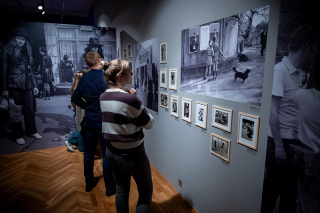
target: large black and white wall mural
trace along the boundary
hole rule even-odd
[[[232,16],[208,23],[192,27],[188,29],[182,30],[181,65],[181,77],[180,90],[186,92],[212,97],[247,103],[260,106],[261,102],[264,72],[265,54],[269,15],[269,6],[253,9],[240,14],[236,14]]]
[[[114,29],[90,26],[49,23],[23,22],[5,24],[4,29],[0,34],[1,54],[1,79],[0,83],[1,87],[1,93],[14,84],[14,78],[19,79],[22,75],[16,74],[8,77],[8,67],[15,63],[25,60],[26,64],[20,64],[18,71],[22,66],[28,69],[28,74],[35,82],[38,93],[34,93],[25,103],[32,103],[33,110],[35,114],[36,130],[43,138],[37,139],[28,136],[29,125],[27,116],[22,116],[21,121],[22,126],[25,131],[23,137],[26,143],[22,145],[18,145],[14,139],[12,129],[14,125],[10,119],[8,119],[2,111],[0,122],[1,154],[8,154],[16,152],[55,147],[64,145],[64,141],[71,135],[74,130],[74,111],[70,103],[71,93],[71,87],[73,83],[75,72],[82,71],[88,69],[83,57],[85,53],[91,50],[96,50],[106,60],[111,60],[116,58],[116,30]],[[24,45],[21,52],[17,46],[19,36],[25,38]],[[46,60],[46,67],[42,64]]]
[[[138,98],[140,99],[144,106],[158,113],[158,79],[159,51],[159,46],[158,39],[151,39],[146,41],[138,43],[133,46],[134,56],[133,60],[134,68],[134,78],[133,80],[135,90],[136,88]]]

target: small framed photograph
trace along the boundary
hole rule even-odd
[[[128,61],[129,68],[132,72],[133,70],[133,62],[132,61]]]
[[[132,51],[131,44],[128,44],[127,50],[128,54],[128,57],[132,57]]]
[[[123,58],[127,58],[128,57],[128,53],[127,50],[128,52],[127,48],[124,48],[123,51]]]
[[[220,136],[213,133],[211,133],[211,139],[210,148],[210,152],[214,155],[226,161],[226,162],[230,162],[230,147],[231,143],[230,140],[224,138]]]
[[[160,68],[160,87],[165,88],[167,88],[167,69],[165,68]]]
[[[179,107],[179,97],[174,95],[171,95],[171,115],[176,116],[174,117],[179,117],[178,111]]]
[[[213,105],[212,108],[212,126],[216,127],[228,132],[231,132],[232,120],[232,110],[230,109],[220,107]]]
[[[166,93],[164,93],[160,92],[160,106],[167,109],[170,107],[168,107],[169,105],[168,100],[169,102],[168,98],[168,94]]]
[[[177,90],[177,69],[169,69],[169,89],[176,90]]]
[[[238,143],[248,147],[252,149],[257,150],[258,135],[259,127],[259,116],[251,115],[246,113],[240,112],[239,111],[238,126],[238,130],[237,139]]]
[[[190,123],[191,123],[192,111],[192,100],[190,99],[182,98],[181,115],[182,120],[186,121]]]
[[[207,118],[208,104],[206,103],[204,103],[197,101],[195,103],[195,125],[202,128],[207,129]]]
[[[160,46],[160,63],[167,63],[167,43],[161,43]]]

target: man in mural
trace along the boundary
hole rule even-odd
[[[61,82],[65,82],[72,83],[73,81],[74,74],[73,69],[73,64],[71,60],[69,60],[69,56],[68,55],[64,55],[64,57],[60,64],[60,68],[61,76],[60,75]]]
[[[263,190],[261,212],[273,212],[274,206],[279,195],[280,197],[279,212],[296,212],[297,186],[297,172],[289,163],[290,161],[288,153],[289,144],[300,144],[297,136],[299,120],[299,112],[294,103],[294,96],[297,90],[304,86],[305,72],[303,71],[308,71],[316,55],[319,54],[319,42],[320,34],[315,28],[311,26],[304,25],[297,28],[291,37],[288,48],[289,54],[282,59],[282,61],[275,66],[272,94],[270,117],[269,121],[270,125],[268,136],[268,140],[265,169],[265,176]]]
[[[41,60],[39,68],[39,70],[42,76],[42,81],[43,85],[45,83],[49,84],[50,88],[50,92],[49,97],[50,95],[53,96],[54,94],[54,90],[53,86],[54,78],[52,68],[52,61],[50,56],[48,55],[47,54],[47,49],[44,47],[40,47],[39,50],[39,52],[41,56]]]
[[[41,139],[43,137],[38,134],[35,121],[34,96],[38,94],[38,90],[33,71],[34,65],[32,54],[32,48],[30,43],[28,33],[26,29],[20,27],[15,29],[13,37],[4,48],[1,55],[2,59],[0,74],[2,97],[7,98],[13,98],[16,105],[22,105],[22,110],[24,117],[24,121],[25,131],[28,135],[37,139]],[[25,144],[23,127],[21,120],[11,124],[11,137],[19,144]]]
[[[84,49],[84,53],[81,56],[79,62],[79,69],[82,70],[90,70],[90,69],[85,60],[85,56],[88,52],[93,51],[94,51],[98,52],[101,57],[106,61],[108,61],[108,59],[104,57],[102,46],[104,45],[100,44],[100,40],[97,38],[90,38],[89,40],[89,44],[85,44],[88,46]]]

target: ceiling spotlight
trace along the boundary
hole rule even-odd
[[[44,7],[45,5],[43,0],[41,0],[41,3],[38,3],[37,6],[38,10],[40,11],[44,10]]]

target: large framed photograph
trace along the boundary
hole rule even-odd
[[[123,58],[127,58],[128,56],[128,50],[129,49],[125,48],[123,50]]]
[[[239,111],[238,126],[238,130],[237,139],[238,143],[248,147],[252,149],[257,150],[258,135],[259,127],[259,116],[251,115],[246,113],[240,112]]]
[[[195,106],[195,125],[202,128],[207,129],[207,119],[208,105],[207,103],[203,103],[198,101],[196,101]]]
[[[210,152],[214,155],[226,161],[226,162],[230,162],[230,147],[231,143],[230,140],[224,138],[220,136],[213,133],[211,133],[211,139],[210,148]]]
[[[163,88],[167,88],[167,69],[165,68],[160,68],[160,87]]]
[[[168,94],[166,93],[165,93],[160,92],[160,106],[167,109],[169,108],[169,105],[168,100],[169,102],[168,98]]]
[[[182,98],[181,115],[182,120],[186,121],[190,123],[191,123],[192,113],[192,100],[190,99]]]
[[[176,90],[177,90],[177,69],[169,69],[169,89]]]
[[[132,57],[132,51],[131,44],[128,44],[127,50],[128,54],[128,57]]]
[[[161,43],[160,46],[160,63],[167,63],[167,43]]]
[[[220,107],[213,105],[212,108],[212,126],[216,127],[228,132],[231,132],[232,120],[232,110],[230,109]]]
[[[176,116],[174,117],[179,117],[178,111],[179,107],[179,97],[174,95],[171,95],[171,115]]]

